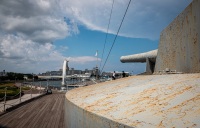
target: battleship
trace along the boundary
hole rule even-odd
[[[67,128],[109,128],[113,127],[124,128],[132,128],[141,127],[145,128],[150,127],[200,127],[200,46],[200,0],[193,0],[191,4],[190,4],[161,32],[159,46],[157,50],[149,51],[145,53],[140,53],[132,55],[126,55],[121,57],[120,59],[122,63],[146,63],[146,72],[142,75],[134,76],[118,79],[113,81],[96,84],[92,86],[81,87],[67,92],[65,96],[65,123]]]

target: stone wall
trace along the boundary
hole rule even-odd
[[[190,73],[199,73],[200,71],[200,0],[193,0],[193,1],[182,13],[178,15],[172,23],[162,31],[160,36],[160,40],[157,57],[156,61],[155,72],[158,72],[166,69],[167,68],[171,70],[176,70],[177,72]]]

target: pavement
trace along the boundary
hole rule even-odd
[[[21,101],[20,103],[20,98],[15,99],[6,101],[5,109],[7,109],[17,105],[26,101],[30,100],[31,98],[35,98],[41,95],[43,95],[43,93],[39,94],[40,93],[36,94],[25,94],[21,97]],[[1,101],[0,104],[0,113],[4,111],[4,101]]]

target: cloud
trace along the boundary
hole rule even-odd
[[[162,1],[158,0],[132,0],[120,33],[121,37],[122,36],[137,38],[141,38],[158,39],[161,31],[189,4],[192,0],[183,1],[166,0]],[[66,1],[62,1],[63,9],[70,18],[72,18],[81,24],[92,30],[96,30],[106,32],[112,4],[112,0],[107,0],[103,1],[97,0],[86,0],[82,1],[78,0],[68,0]],[[115,34],[118,28],[123,16],[128,3],[128,0],[123,1],[119,0],[115,0],[112,16],[110,24],[110,28],[109,33]]]
[[[62,39],[71,35],[79,33],[78,27],[76,22],[72,19],[65,19],[65,15],[60,8],[59,0],[33,0],[16,0],[12,1],[2,0],[0,2],[0,66],[0,70],[6,69],[7,71],[26,72],[38,72],[50,70],[58,70],[62,65],[63,61],[66,57],[62,55],[63,50],[68,50],[68,47],[64,46],[56,46],[53,42],[58,39]],[[82,63],[82,59],[78,62]],[[85,62],[88,60],[83,60]],[[90,59],[87,61],[91,61]]]
[[[34,42],[30,40],[25,40],[22,38],[17,36],[11,35],[5,35],[0,37],[0,49],[1,53],[0,58],[0,63],[2,67],[0,67],[9,70],[14,68],[11,67],[15,67],[15,71],[21,72],[20,71],[24,72],[28,70],[29,71],[34,71],[35,69],[39,69],[38,70],[44,67],[46,67],[45,64],[46,62],[46,64],[54,62],[59,62],[63,60],[64,58],[59,52],[55,50],[55,46],[49,43],[41,44]]]
[[[76,62],[80,64],[83,64],[91,62],[100,61],[100,58],[97,59],[96,57],[88,56],[83,56],[79,57],[70,57],[69,61],[70,59],[70,62]]]
[[[61,39],[67,36],[72,32],[70,28],[69,30],[70,24],[68,26],[64,20],[64,17],[60,16],[59,15],[58,7],[56,5],[56,1],[40,1],[42,0],[30,1],[32,0],[12,1],[2,0],[0,6],[0,28],[2,32],[11,34],[16,35],[25,39],[35,41],[33,42],[42,43],[47,43],[52,42],[57,39]]]
[[[65,50],[70,50],[68,47],[58,46],[53,43],[55,40],[62,39],[75,34],[79,34],[79,25],[84,26],[91,30],[106,32],[112,3],[112,0],[62,0],[0,0],[0,64],[1,65],[0,70],[6,69],[7,71],[30,72],[44,72],[48,70],[56,70],[62,67],[63,60],[67,57],[62,54]],[[137,38],[141,38],[158,39],[160,31],[170,23],[192,0],[183,1],[163,0],[165,1],[153,0],[132,0],[130,7],[122,27],[120,31],[120,35],[123,36]],[[112,17],[110,24],[109,33],[115,34],[119,26],[129,0],[115,0]],[[81,64],[90,65],[86,62],[96,63],[96,57],[84,56],[80,56],[78,57],[71,57],[71,62],[74,64]]]
[[[0,38],[0,60],[1,70],[21,72],[33,72],[33,71],[38,73],[40,72],[44,72],[52,70],[57,70],[61,68],[62,66],[63,60],[67,57],[63,56],[60,52],[60,47],[58,52],[56,46],[50,43],[41,44],[34,42],[30,40],[25,40],[22,38],[17,36],[11,35],[1,35]],[[84,56],[82,57],[70,57],[70,63],[77,64],[84,64],[90,62],[96,62],[96,57]],[[63,49],[67,49],[67,47],[62,47]]]
[[[1,58],[10,59],[20,59],[20,58],[26,61],[46,61],[48,55],[50,58],[54,58],[58,59],[62,58],[63,59],[60,54],[55,51],[54,49],[54,45],[50,44],[51,43],[39,44],[38,43],[31,41],[33,40],[25,40],[22,38],[17,36],[11,35],[3,35],[5,36],[1,36],[0,41],[0,48],[1,54],[2,52]],[[48,60],[50,60],[49,57]]]

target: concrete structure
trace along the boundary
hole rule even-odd
[[[170,75],[147,75],[133,76],[93,85],[74,89],[66,93],[65,106],[65,120],[66,128],[126,128],[137,128],[135,127],[143,128],[166,127],[175,127],[179,128],[188,127],[193,127],[200,128],[200,105],[200,74],[172,74]]]
[[[193,0],[193,1],[182,13],[178,15],[172,23],[162,31],[160,37],[160,41],[155,65],[153,65],[151,59],[149,62],[148,57],[149,55],[150,57],[152,53],[150,52],[126,56],[122,56],[121,59],[122,62],[145,62],[145,56],[147,59],[146,58],[147,65],[146,72],[154,72],[154,66],[155,68],[155,73],[159,73],[160,71],[164,71],[167,69],[168,71],[172,70],[177,72],[188,73],[199,73],[200,71],[200,12],[200,1],[198,0]]]
[[[158,73],[163,70],[167,72],[174,70],[175,72],[194,73],[194,74],[147,75],[129,77],[93,85],[72,90],[66,93],[65,106],[65,123],[67,128],[117,128],[137,128],[135,127],[144,128],[167,127],[193,127],[200,128],[200,0],[194,0],[169,26],[161,32],[160,41],[157,57],[153,52],[138,54],[121,58],[122,62],[143,62],[147,61],[147,65],[149,65],[150,71],[154,71],[154,74]],[[150,63],[155,61],[155,66]]]
[[[199,73],[200,71],[200,0],[193,0],[193,2],[179,15],[176,18],[170,25],[161,32],[160,41],[158,51],[158,55],[156,61],[155,72],[159,72],[160,70],[164,70],[167,68],[171,70],[175,70],[179,72],[188,73]]]

